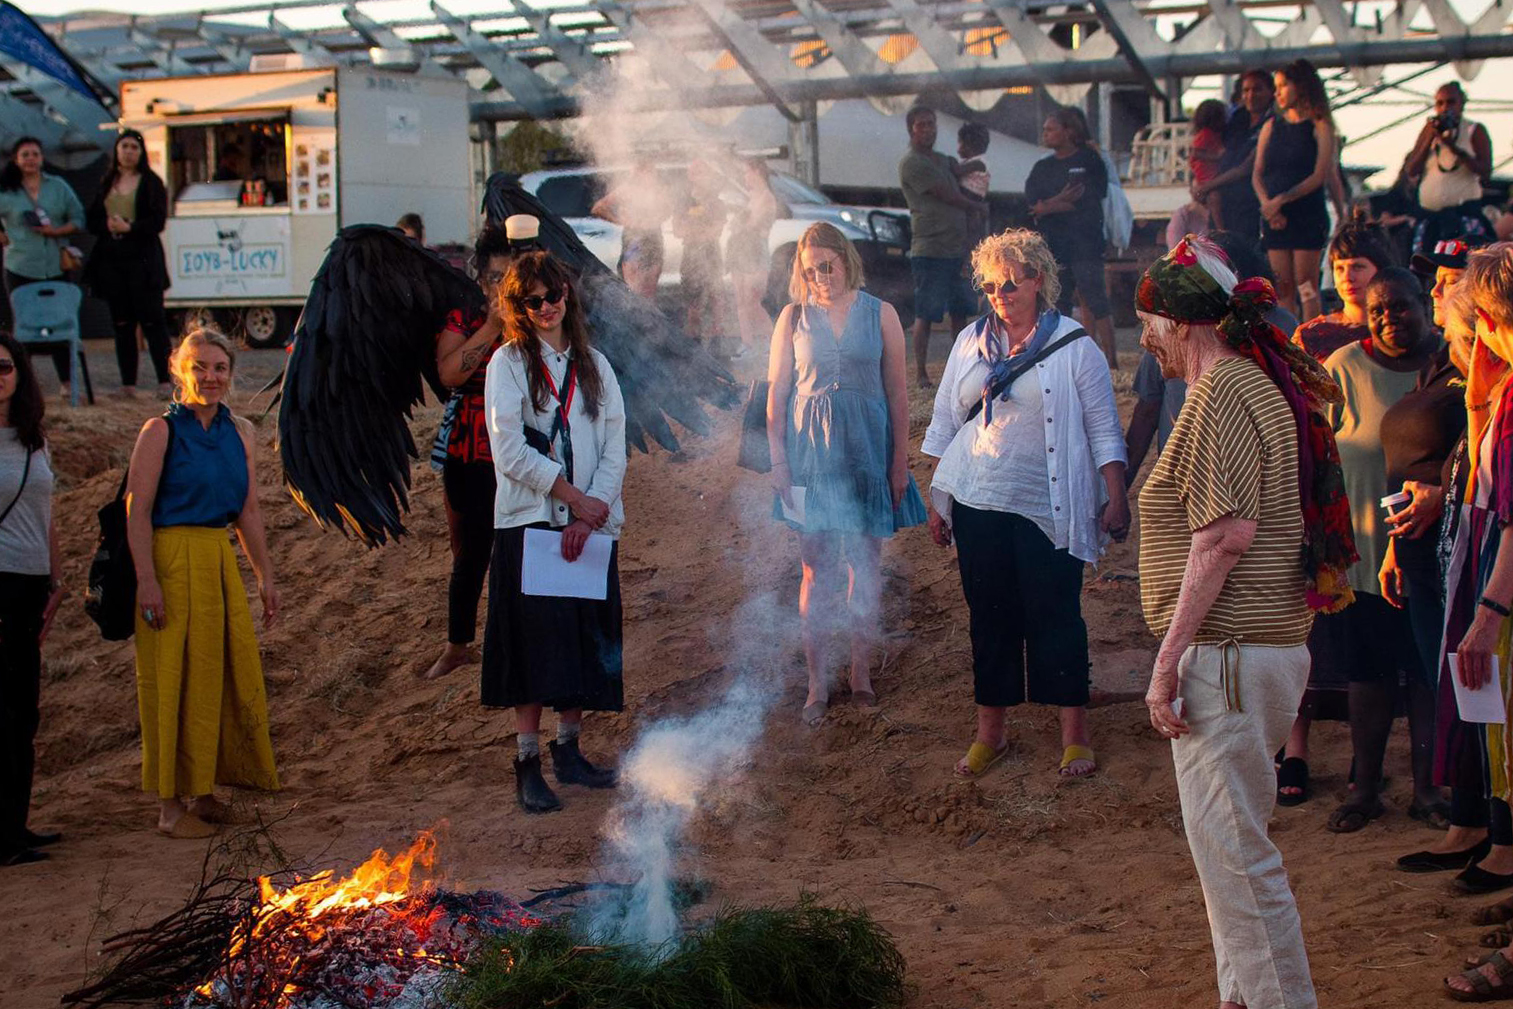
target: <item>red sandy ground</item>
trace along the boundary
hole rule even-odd
[[[686,869],[713,882],[716,901],[788,901],[803,891],[864,906],[894,934],[908,961],[917,1009],[1026,1006],[1200,1007],[1216,1001],[1204,907],[1183,837],[1169,756],[1137,702],[1101,706],[1090,717],[1102,773],[1087,782],[1058,779],[1055,711],[1023,707],[1012,715],[1013,754],[979,782],[955,781],[949,771],[970,740],[973,723],[966,616],[952,556],[913,529],[885,548],[888,655],[876,714],[838,704],[818,731],[799,725],[804,680],[796,655],[785,670],[787,690],[747,768],[723,787],[692,833],[699,850]],[[236,798],[279,820],[270,837],[296,864],[351,866],[377,847],[404,848],[419,829],[443,822],[442,861],[453,883],[514,893],[595,877],[599,829],[612,796],[568,787],[562,814],[527,819],[513,803],[511,719],[477,705],[476,665],[433,683],[415,679],[443,643],[448,555],[439,478],[417,463],[410,538],[375,552],[316,528],[283,491],[272,449],[272,418],[261,423],[261,492],[286,609],[281,624],[261,637],[283,793]],[[208,846],[158,835],[152,800],[141,793],[131,644],[105,644],[81,612],[79,594],[96,533],[94,510],[113,493],[135,432],[156,403],[105,401],[93,408],[54,411],[52,431],[61,484],[57,507],[68,579],[75,589],[48,640],[33,824],[67,832],[49,863],[0,871],[0,1005],[12,1009],[50,1006],[101,966],[101,938],[175,908],[198,877]],[[613,759],[647,719],[700,709],[730,682],[722,619],[753,591],[775,590],[796,620],[797,550],[792,534],[767,521],[743,521],[769,507],[765,481],[733,467],[736,416],[726,415],[710,438],[686,437],[683,452],[634,456],[625,490],[628,518],[621,563],[626,603],[627,711],[590,719],[586,750]],[[1439,981],[1480,933],[1465,918],[1481,901],[1451,895],[1447,877],[1398,874],[1390,860],[1432,842],[1435,834],[1405,818],[1407,771],[1402,739],[1394,739],[1389,815],[1359,835],[1329,835],[1322,823],[1343,789],[1349,750],[1343,726],[1323,725],[1316,732],[1316,799],[1277,814],[1273,827],[1299,899],[1322,1006],[1422,1006],[1439,1002]],[[1113,548],[1084,595],[1099,687],[1140,691],[1154,645],[1140,617],[1133,543]],[[242,839],[212,856],[250,868],[270,867],[275,855]],[[241,388],[254,389],[279,365],[276,353],[243,358]],[[417,442],[428,443],[438,412],[431,406],[416,417]],[[928,397],[914,390],[914,444],[928,419]],[[108,368],[103,345],[91,357]]]

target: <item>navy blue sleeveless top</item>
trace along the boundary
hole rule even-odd
[[[242,511],[248,492],[247,458],[244,444],[228,408],[222,403],[209,428],[203,427],[193,411],[175,402],[163,416],[173,432],[166,454],[152,514],[152,527],[187,526],[223,527],[234,521]]]

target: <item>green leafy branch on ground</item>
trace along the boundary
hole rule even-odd
[[[895,1009],[909,998],[904,959],[888,933],[864,911],[823,907],[806,895],[791,907],[723,908],[711,921],[692,930],[677,948],[664,957],[631,947],[593,945],[568,924],[550,924],[508,936],[490,945],[469,961],[445,1002],[456,1009],[747,1009],[782,1006],[800,1009]]]

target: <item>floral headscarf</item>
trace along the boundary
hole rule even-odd
[[[1209,241],[1189,235],[1147,270],[1137,289],[1136,309],[1181,323],[1214,326],[1229,346],[1254,361],[1283,394],[1299,430],[1299,490],[1304,529],[1302,565],[1309,582],[1308,604],[1318,612],[1335,613],[1355,600],[1345,574],[1358,557],[1338,449],[1323,405],[1342,401],[1343,393],[1318,362],[1286,338],[1264,315],[1278,302],[1271,284],[1260,277],[1241,280],[1228,295],[1200,263],[1200,255],[1229,265],[1221,250]]]

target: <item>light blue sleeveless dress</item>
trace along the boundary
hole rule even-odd
[[[887,539],[897,530],[926,522],[925,504],[911,475],[899,509],[893,509],[888,479],[892,432],[882,376],[881,300],[859,290],[839,339],[832,331],[827,311],[821,306],[801,306],[793,331],[795,387],[788,415],[787,452],[794,485],[805,488],[803,531],[860,534]],[[774,502],[774,517],[783,520],[781,502]]]

